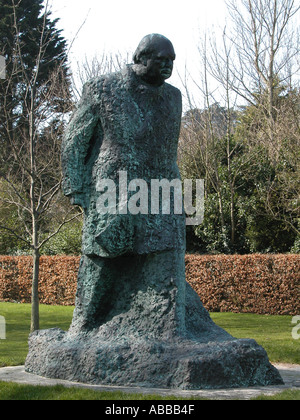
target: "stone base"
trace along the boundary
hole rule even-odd
[[[283,384],[279,372],[270,364],[265,350],[253,340],[232,340],[221,342],[201,343],[190,340],[182,340],[167,342],[123,339],[119,341],[105,341],[101,338],[96,336],[78,338],[77,342],[66,333],[58,329],[47,330],[32,334],[29,341],[30,351],[26,362],[25,371],[47,377],[100,385],[129,386],[192,390],[230,388],[278,385]]]
[[[252,340],[237,340],[214,323],[195,291],[185,281],[184,252],[169,252],[137,258],[122,258],[114,261],[83,257],[79,272],[76,304],[72,324],[68,332],[64,332],[58,329],[37,332],[31,335],[29,341],[29,352],[26,362],[26,371],[44,377],[101,385],[127,386],[193,390],[277,385],[283,383],[279,373],[270,365],[266,351]]]

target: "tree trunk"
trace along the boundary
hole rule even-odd
[[[30,152],[31,163],[30,184],[31,215],[32,219],[32,238],[33,260],[32,294],[31,324],[31,333],[39,329],[39,294],[38,290],[39,286],[39,268],[40,256],[38,244],[38,215],[37,215],[35,190],[36,184],[36,159],[34,118],[34,109],[35,91],[34,87],[31,87],[30,105],[29,124]]]
[[[235,220],[235,206],[234,193],[234,189],[232,185],[230,185],[231,193],[231,202],[230,206],[231,220],[231,244],[234,245],[235,245],[235,229],[236,225]]]
[[[218,195],[219,206],[219,210],[221,225],[222,229],[224,228],[225,224],[224,213],[223,208],[223,204],[221,192],[219,189],[217,193]]]
[[[39,274],[40,256],[39,249],[34,248],[33,253],[33,268],[32,291],[32,297],[31,320],[31,332],[33,332],[37,330],[39,330],[39,291],[38,293],[39,285]]]

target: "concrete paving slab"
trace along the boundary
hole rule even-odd
[[[274,395],[288,389],[300,389],[300,365],[276,364],[275,366],[280,372],[285,383],[283,386],[263,387],[258,387],[243,389],[206,390],[196,391],[167,390],[165,389],[151,389],[132,387],[120,387],[93,385],[72,382],[61,380],[50,379],[26,373],[24,367],[25,366],[0,368],[0,381],[39,386],[49,386],[62,385],[66,387],[73,387],[91,389],[97,391],[111,391],[109,392],[119,391],[127,393],[138,393],[146,395],[154,394],[168,397],[172,396],[189,398],[192,397],[199,397],[207,399],[230,400],[247,400],[254,398],[263,394],[269,396]]]

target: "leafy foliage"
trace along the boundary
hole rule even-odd
[[[183,178],[202,179],[206,180],[205,215],[203,224],[188,232],[188,251],[207,253],[238,253],[243,254],[251,252],[296,252],[300,234],[298,227],[298,221],[300,217],[300,136],[298,119],[300,114],[300,91],[291,90],[277,100],[277,118],[275,123],[272,143],[267,134],[267,127],[261,113],[261,96],[256,107],[252,105],[245,107],[238,112],[230,111],[234,118],[231,135],[227,135],[222,128],[226,120],[226,110],[216,104],[209,110],[192,110],[185,115],[181,136],[179,164]],[[213,131],[206,128],[213,123]],[[223,114],[223,123],[219,116]],[[281,96],[283,90],[279,90]]]

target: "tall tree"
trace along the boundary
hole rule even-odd
[[[39,302],[38,291],[40,248],[59,231],[63,225],[76,216],[67,214],[53,231],[49,231],[46,223],[50,212],[53,216],[60,208],[61,171],[59,167],[60,141],[65,119],[72,107],[67,61],[66,43],[57,27],[57,20],[52,20],[48,5],[41,0],[0,0],[0,52],[6,58],[7,68],[7,79],[0,82],[0,141],[1,151],[0,174],[4,191],[0,198],[4,206],[15,208],[24,229],[17,230],[8,225],[5,219],[0,220],[0,229],[9,232],[31,248],[33,257],[32,310],[31,331],[39,329]]]
[[[15,140],[19,135],[19,131],[23,131],[27,121],[28,127],[28,114],[30,110],[29,103],[31,95],[37,92],[36,101],[43,100],[50,88],[48,81],[50,76],[59,68],[66,81],[68,69],[67,62],[67,43],[61,35],[61,31],[56,28],[58,20],[51,20],[48,4],[44,7],[44,0],[0,0],[0,54],[6,58],[7,80],[0,85],[0,107],[5,111],[0,114],[1,142],[7,141],[7,117],[9,113],[10,135],[14,135]],[[41,119],[47,119],[46,113],[41,114]],[[58,96],[57,100],[66,100]]]
[[[300,68],[298,58],[300,51],[300,34],[297,25],[296,17],[300,9],[299,2],[294,0],[228,0],[228,6],[232,21],[231,32],[225,30],[226,37],[230,38],[235,54],[235,59],[231,63],[232,82],[231,87],[234,91],[253,105],[257,105],[258,99],[264,93],[267,99],[260,103],[264,110],[268,123],[268,134],[272,142],[274,134],[274,127],[276,116],[276,90],[279,85],[291,86],[295,77],[298,77]]]
[[[297,83],[299,79],[300,34],[296,19],[299,14],[300,7],[299,0],[227,0],[231,20],[217,39],[215,35],[205,34],[199,42],[200,82],[193,77],[186,77],[183,82],[191,108],[182,130],[180,159],[183,173],[187,170],[197,176],[205,176],[207,183],[206,217],[200,233],[209,236],[217,221],[220,232],[224,228],[228,239],[228,214],[230,214],[230,241],[226,240],[231,251],[239,247],[241,232],[250,218],[245,217],[246,210],[255,213],[251,204],[260,206],[258,215],[290,231],[288,235],[293,239],[293,235],[298,234],[297,217],[299,218],[299,146],[299,112]],[[223,118],[221,125],[222,130],[216,128],[214,113],[216,109],[214,103],[219,103]],[[188,83],[191,78],[199,89],[198,102],[193,102]],[[214,215],[213,223],[206,228],[205,223],[209,224],[209,208],[212,204],[212,214],[219,215],[218,221]],[[210,185],[216,193],[210,202]],[[245,106],[244,112],[237,112],[237,105]],[[269,170],[259,170],[267,161]],[[257,168],[257,173],[250,168]]]

